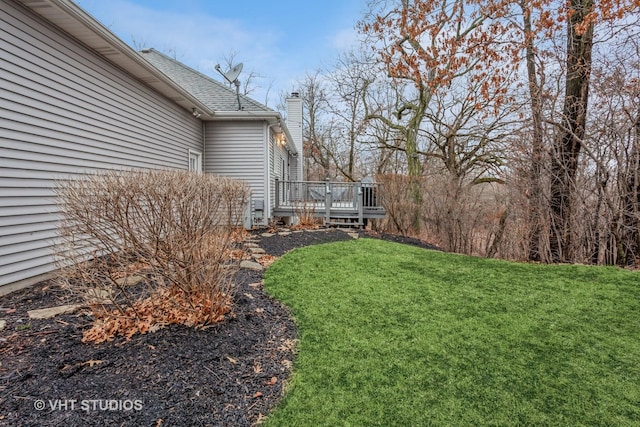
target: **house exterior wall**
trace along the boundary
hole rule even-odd
[[[267,130],[267,122],[260,120],[254,121],[214,121],[206,122],[205,129],[205,140],[204,171],[237,179],[245,182],[250,186],[252,202],[263,201],[265,210],[261,212],[252,210],[254,218],[253,225],[265,225],[269,214],[266,210],[268,203],[265,197],[266,193],[265,184],[265,141]]]
[[[290,172],[291,180],[294,181],[299,181],[304,180],[302,176],[302,172],[301,163],[299,163],[299,157],[297,156],[290,156]]]
[[[0,286],[51,271],[55,268],[51,255],[51,247],[55,234],[57,211],[54,195],[55,180],[74,177],[97,170],[139,168],[188,168],[188,149],[203,152],[203,127],[201,122],[175,103],[163,97],[27,9],[9,0],[0,1]]]

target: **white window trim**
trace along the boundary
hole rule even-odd
[[[193,150],[189,149],[188,152],[188,170],[194,172],[203,172],[202,153],[194,150]],[[193,158],[196,162],[197,166],[194,170],[192,167],[192,160]]]

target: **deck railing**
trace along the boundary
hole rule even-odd
[[[327,223],[333,218],[351,215],[362,223],[362,218],[379,217],[384,216],[385,212],[381,204],[381,185],[373,182],[343,182],[321,181],[283,181],[276,178],[275,192],[276,210],[290,210],[303,209],[307,211],[312,210],[316,212],[317,216],[324,216]]]

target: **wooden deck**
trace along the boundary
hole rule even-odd
[[[384,218],[387,212],[381,204],[382,187],[379,183],[315,181],[286,181],[276,180],[276,202],[273,214],[277,216],[294,217],[292,216],[311,215],[325,219],[325,224],[337,224],[350,223],[354,225],[364,225],[368,218]]]

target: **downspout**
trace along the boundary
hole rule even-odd
[[[202,167],[203,173],[207,173],[206,168],[206,122],[203,120],[201,121],[202,125],[202,161],[203,163]]]
[[[270,137],[270,133],[272,128],[279,124],[276,122],[265,127],[265,169],[266,182],[265,203],[265,207],[264,216],[263,220],[267,220],[267,221],[271,219],[271,207],[270,203],[271,195],[271,171],[269,159],[269,153],[271,141]],[[275,152],[274,155],[275,158]]]

